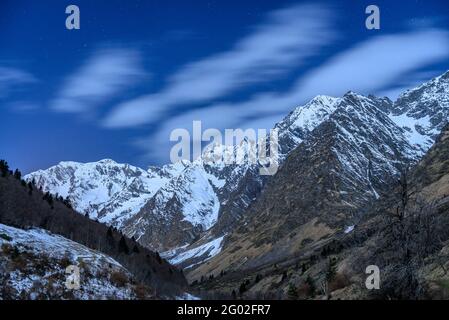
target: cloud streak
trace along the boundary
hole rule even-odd
[[[182,104],[191,104],[208,102],[239,90],[247,86],[258,82],[271,81],[278,78],[316,54],[325,46],[335,39],[336,34],[331,27],[332,23],[332,14],[327,7],[315,5],[300,5],[271,12],[265,23],[255,28],[252,33],[236,43],[231,50],[213,55],[185,66],[169,78],[166,88],[160,92],[139,97],[133,100],[122,103],[104,120],[103,124],[108,127],[116,128],[137,126],[158,121],[160,117],[172,107]]]
[[[0,98],[7,97],[14,87],[37,82],[37,79],[31,74],[25,71],[15,68],[7,67],[0,67]]]
[[[57,97],[51,102],[50,106],[53,110],[61,112],[78,113],[88,112],[98,105],[107,101],[114,96],[120,93],[145,75],[142,68],[140,55],[137,51],[121,49],[103,49],[94,53],[83,66],[73,74],[67,78]]]
[[[427,30],[375,37],[331,58],[325,65],[313,71],[297,84],[295,90],[304,96],[310,97],[318,93],[323,94],[340,95],[349,89],[363,93],[369,93],[391,84],[401,76],[430,64],[448,57],[449,53],[449,32],[442,30],[431,29]]]
[[[449,57],[449,34],[446,30],[430,29],[419,31],[373,37],[333,56],[327,61],[298,79],[288,91],[282,93],[272,92],[257,94],[253,98],[241,103],[215,104],[203,109],[189,111],[166,121],[154,135],[146,139],[151,145],[142,140],[139,146],[144,148],[147,156],[164,162],[168,158],[170,142],[168,138],[171,131],[176,128],[190,128],[193,120],[203,120],[203,129],[212,128],[222,129],[229,128],[271,128],[275,123],[297,106],[303,104],[318,94],[325,94],[339,96],[350,90],[364,94],[375,93],[380,93],[385,87],[394,85],[400,79],[428,65]]]

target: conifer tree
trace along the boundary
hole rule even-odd
[[[124,236],[122,236],[119,242],[119,252],[122,252],[126,254],[129,254],[129,249]]]
[[[2,160],[0,160],[0,170],[2,177],[6,177],[8,175],[9,171],[9,166],[7,162],[8,161]]]
[[[17,168],[14,172],[14,176],[17,180],[21,180],[21,173]]]

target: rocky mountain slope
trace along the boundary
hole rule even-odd
[[[312,220],[289,233],[278,224],[263,231],[272,232],[267,242],[256,244],[248,232],[246,238],[234,239],[242,247],[231,250],[227,249],[191,273],[202,278],[192,278],[194,287],[205,297],[216,298],[273,299],[448,299],[449,236],[449,125],[437,138],[435,144],[417,164],[402,173],[400,178],[391,184],[386,192],[363,209],[363,213],[351,228],[333,228],[332,223],[322,218],[323,212],[317,210]],[[377,266],[380,272],[380,284],[378,289],[372,291],[365,286],[368,275],[365,270],[369,266]],[[250,221],[247,227],[256,229],[256,235],[261,226]],[[273,248],[274,252],[262,261],[261,254]],[[279,245],[274,236],[288,234]],[[296,252],[285,253],[286,248],[293,248],[300,247]],[[281,220],[275,215],[274,220]],[[225,268],[217,273],[220,267]]]
[[[363,216],[352,235],[342,242],[348,248],[337,255],[340,271],[349,275],[353,280],[334,294],[339,297],[348,297],[404,299],[449,299],[447,268],[449,264],[448,230],[449,218],[448,196],[449,192],[449,129],[447,125],[437,138],[435,143],[418,164],[402,175],[400,181],[394,185],[390,194],[381,199]],[[375,264],[381,269],[382,284],[379,290],[372,292],[363,287],[363,265]]]
[[[407,123],[393,121],[398,119],[398,112],[406,96],[417,90],[423,94],[414,98],[417,103],[410,105],[410,110],[422,106],[429,100],[428,90],[415,89],[405,93],[394,103],[388,100],[362,96],[349,92],[333,106],[333,111],[324,122],[315,127],[304,141],[288,155],[281,169],[267,184],[258,199],[249,209],[241,226],[226,238],[221,253],[189,272],[190,281],[198,281],[203,277],[217,276],[223,272],[252,273],[256,270],[269,268],[329,244],[337,235],[352,231],[357,223],[377,200],[386,196],[402,171],[414,164],[428,147],[427,140],[431,140],[448,119],[443,117],[429,124],[423,132],[421,124],[428,114],[410,112],[404,108],[400,109],[409,119]],[[432,102],[435,108],[449,110],[446,90],[433,90]],[[448,73],[418,88],[442,87],[447,89]]]

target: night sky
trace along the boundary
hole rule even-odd
[[[7,160],[13,168],[20,167],[24,173],[51,166],[65,160],[88,162],[107,158],[144,167],[169,163],[170,131],[176,128],[191,129],[193,120],[203,120],[203,128],[269,128],[296,107],[318,94],[341,95],[350,90],[365,94],[385,95],[394,99],[400,92],[449,70],[449,1],[366,1],[360,0],[308,2],[296,1],[128,1],[1,0],[0,8],[0,158]],[[365,9],[370,3],[380,7],[380,30],[367,30],[365,26]],[[75,3],[80,9],[80,30],[67,30],[65,7]]]

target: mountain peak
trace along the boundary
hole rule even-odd
[[[348,91],[344,94],[344,97],[349,96],[355,96],[359,95],[355,92],[350,90]]]
[[[397,102],[417,92],[420,93],[427,90],[426,98],[432,98],[431,94],[443,94],[447,95],[449,87],[449,70],[442,74],[431,79],[414,88],[406,90],[406,91],[400,94],[396,102]]]
[[[438,77],[445,80],[449,80],[449,70],[446,71],[441,75]]]
[[[117,162],[111,159],[107,158],[105,159],[99,160],[98,163],[107,164],[114,164],[114,165],[118,164]]]
[[[365,96],[357,93],[353,91],[348,91],[343,95],[343,99],[347,99],[355,101],[360,101],[369,99],[370,100],[372,99],[370,98]]]

